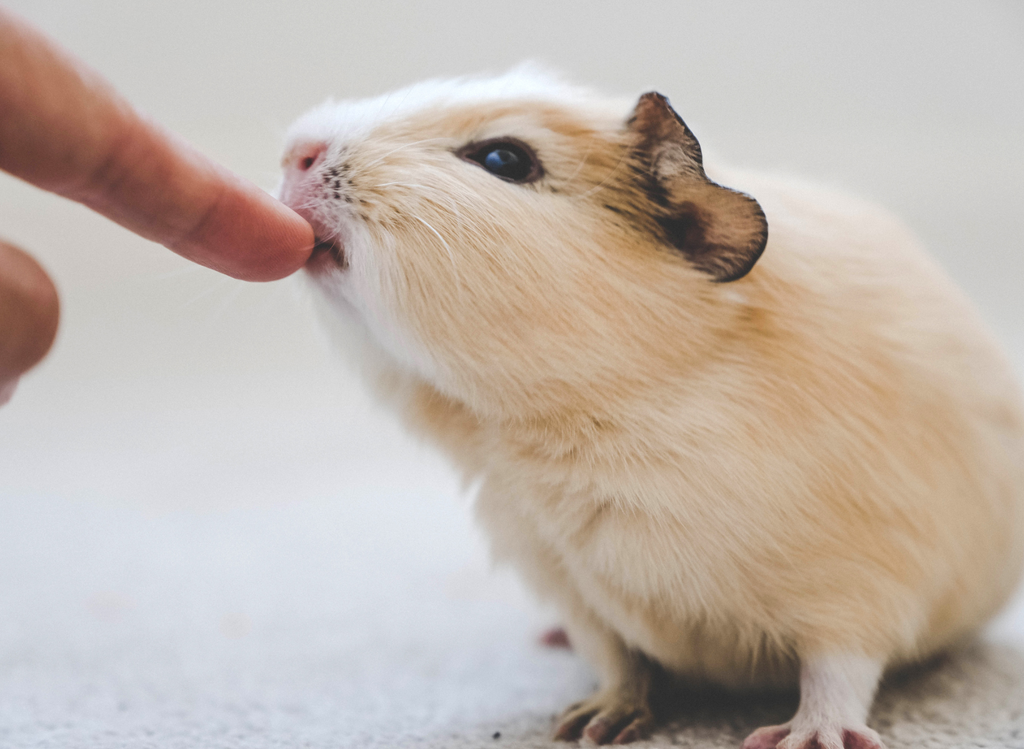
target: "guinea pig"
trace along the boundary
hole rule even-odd
[[[474,507],[496,558],[513,564],[533,589],[557,608],[574,647],[596,670],[601,687],[558,719],[556,739],[628,743],[652,730],[652,675],[661,672],[737,688],[800,686],[800,704],[791,721],[754,732],[743,749],[879,749],[883,741],[865,722],[884,670],[924,659],[978,629],[1007,600],[1019,579],[1024,549],[1024,413],[1011,368],[967,300],[895,219],[869,204],[805,184],[705,164],[698,140],[663,95],[648,92],[629,102],[603,96],[524,68],[501,77],[428,82],[372,100],[323,104],[290,127],[280,197],[312,223],[320,243],[306,268],[330,329],[376,395],[480,485]]]

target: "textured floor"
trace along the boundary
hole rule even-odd
[[[593,687],[591,673],[571,652],[540,647],[535,638],[554,618],[537,608],[509,574],[491,572],[468,505],[443,462],[407,440],[387,418],[365,403],[348,381],[327,366],[297,389],[292,380],[240,385],[178,379],[160,388],[120,385],[91,390],[88,399],[43,374],[29,381],[3,415],[0,454],[0,747],[215,749],[394,747],[548,747],[554,715]],[[978,644],[884,687],[872,719],[892,749],[904,747],[1024,747],[1024,608],[1017,606],[1005,615],[986,644]],[[674,715],[649,746],[736,747],[750,729],[789,717],[794,696],[743,700],[707,691],[673,695]]]

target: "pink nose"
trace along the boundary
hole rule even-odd
[[[307,204],[314,188],[318,181],[315,176],[316,168],[323,162],[327,149],[327,144],[323,142],[307,142],[296,145],[285,156],[282,162],[284,173],[284,179],[281,192],[281,200],[296,209],[301,205]]]
[[[299,144],[290,150],[284,160],[284,166],[287,171],[307,172],[317,165],[322,161],[327,150],[327,144],[323,142],[308,142]]]

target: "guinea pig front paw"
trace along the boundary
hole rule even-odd
[[[750,734],[743,743],[742,749],[886,749],[877,732],[865,726],[849,727],[828,726],[824,727],[805,726],[797,730],[791,729],[791,724],[763,727]]]
[[[555,740],[570,741],[585,738],[599,744],[626,744],[643,738],[649,731],[654,721],[654,716],[646,700],[625,690],[600,691],[587,699],[568,708],[561,717],[555,733]]]

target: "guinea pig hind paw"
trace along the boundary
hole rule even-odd
[[[788,724],[783,725],[769,726],[760,728],[749,735],[744,741],[741,749],[776,749],[780,741],[790,734],[790,729]]]
[[[807,728],[797,731],[792,731],[789,724],[765,727],[752,732],[743,743],[742,749],[886,749],[876,732],[864,726],[853,728],[830,727],[821,729]]]
[[[571,741],[583,738],[598,744],[627,744],[645,737],[650,730],[654,720],[652,712],[646,702],[621,692],[599,692],[590,698],[572,706],[562,715],[555,733],[555,740]]]

